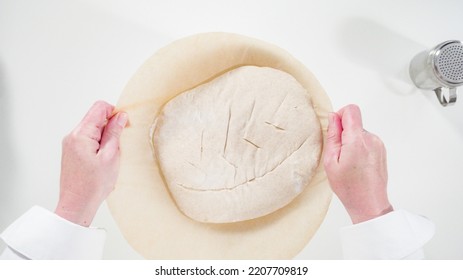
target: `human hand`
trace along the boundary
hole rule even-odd
[[[112,116],[113,106],[103,101],[99,101],[94,104],[80,123],[71,133],[64,138],[62,146],[62,153],[59,201],[55,211],[56,214],[76,224],[88,227],[91,223],[100,205],[114,188],[119,170],[119,138],[128,120],[128,114],[120,112]]]
[[[386,151],[383,143],[377,136],[364,130],[360,110],[356,105],[349,105],[336,112],[338,113],[330,113],[324,160],[324,164],[328,179],[332,189],[344,205],[354,224],[375,218],[393,211],[387,195],[387,170]]]

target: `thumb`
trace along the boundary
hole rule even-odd
[[[329,164],[338,162],[341,150],[342,142],[341,136],[343,128],[342,127],[341,119],[338,114],[334,113],[329,113],[329,121],[325,150],[324,161],[325,169]]]
[[[114,155],[119,151],[119,141],[122,131],[126,125],[128,120],[128,115],[124,112],[120,112],[115,115],[110,119],[105,127],[101,138],[100,147],[99,151],[104,153],[110,158]]]

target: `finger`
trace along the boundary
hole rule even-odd
[[[128,121],[128,114],[123,112],[118,113],[109,120],[103,132],[102,137],[100,144],[100,149],[99,153],[101,152],[105,154],[110,158],[111,158],[118,152],[119,148],[119,142],[120,136],[122,132]]]
[[[101,136],[104,128],[108,121],[112,113],[114,106],[111,105],[103,101],[96,101],[81,121],[76,129],[80,135],[86,136],[98,142],[101,140]]]
[[[363,131],[363,125],[361,113],[359,107],[356,105],[351,104],[344,107],[338,111],[338,115],[341,117],[343,130],[348,131]]]
[[[341,137],[343,129],[340,116],[335,113],[330,113],[329,118],[329,122],[326,143],[324,159],[325,166],[332,162],[338,162],[341,150],[342,143],[342,139]]]

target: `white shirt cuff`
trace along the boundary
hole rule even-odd
[[[435,231],[434,224],[427,218],[402,210],[397,210],[377,218],[357,224],[345,227],[341,229],[341,236],[343,251],[344,259],[401,259],[424,258],[422,248],[432,237]]]
[[[34,206],[9,226],[0,236],[11,249],[30,259],[101,259],[103,250],[106,233],[103,229],[87,228],[73,223],[43,208]]]

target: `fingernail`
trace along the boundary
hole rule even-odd
[[[120,112],[117,117],[117,124],[121,126],[121,127],[125,127],[127,123],[128,119],[128,114],[124,112]]]

